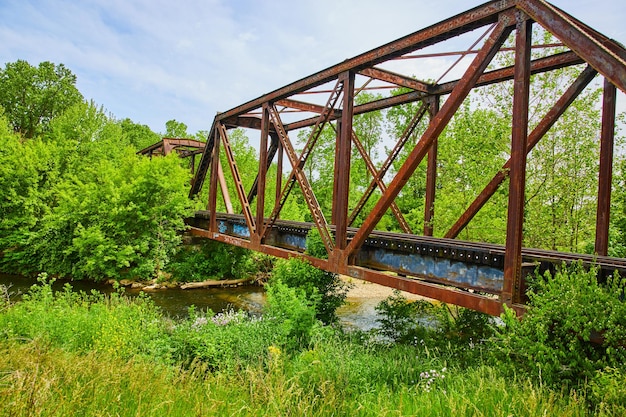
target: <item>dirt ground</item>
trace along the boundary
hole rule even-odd
[[[342,276],[341,279],[346,282],[352,285],[352,286],[347,295],[347,299],[383,299],[392,295],[394,290],[393,288],[386,287],[378,284],[346,276]],[[425,299],[425,297],[402,291],[401,294],[406,298],[410,300]]]

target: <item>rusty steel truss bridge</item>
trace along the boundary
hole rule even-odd
[[[500,0],[487,3],[342,62],[217,115],[205,144],[175,143],[168,139],[145,153],[178,151],[184,156],[203,152],[191,185],[190,197],[198,195],[207,182],[208,208],[187,220],[192,234],[280,257],[303,257],[319,268],[495,315],[502,313],[504,304],[523,313],[527,274],[538,268],[548,269],[576,259],[597,264],[603,274],[626,270],[626,259],[607,257],[617,92],[626,92],[626,48],[544,0]],[[527,155],[596,76],[603,84],[597,200],[595,256],[522,248]],[[434,238],[431,222],[435,206],[438,137],[473,89],[502,82],[513,82],[510,158],[492,178],[443,238]],[[353,128],[354,116],[409,103],[419,103],[410,123],[379,168],[369,158]],[[502,184],[509,184],[505,246],[457,240],[458,235]],[[323,213],[305,167],[324,127],[336,130],[332,210],[329,217]],[[533,110],[529,97],[532,75],[577,65],[584,69],[531,131],[528,126],[529,112]],[[424,230],[417,234],[411,230],[394,200],[422,161],[427,165]],[[244,188],[236,155],[232,150],[229,132],[236,128],[258,131],[258,174],[251,188]],[[469,64],[454,67],[461,76],[447,81],[425,82],[400,72],[406,62],[426,62],[421,57],[456,56]],[[373,179],[355,207],[349,207],[350,179],[352,147],[357,148]],[[304,223],[281,219],[281,211],[295,186],[299,188],[314,222]],[[329,256],[325,260],[304,254],[306,236],[312,227],[318,230]],[[357,104],[354,99],[362,90],[403,87],[407,92]],[[393,233],[376,230],[377,224],[389,209],[404,232]],[[538,25],[558,39],[557,45],[543,45],[533,42],[533,25]],[[267,196],[268,168],[275,163],[277,168],[275,196]],[[241,211],[234,212],[224,173],[231,175]],[[420,121],[427,116],[429,122],[414,146],[404,150]],[[510,66],[489,67],[496,55],[506,51],[514,57]],[[470,49],[452,53],[447,45],[456,39],[469,39]],[[294,146],[295,135],[304,129],[308,141],[299,152]],[[390,169],[403,149],[409,156],[394,173]],[[379,198],[370,212],[361,213],[371,196]],[[531,49],[545,48],[541,58],[532,58]],[[218,196],[224,199],[226,212],[217,212]],[[365,220],[357,227],[353,221],[360,213]],[[222,168],[220,152],[227,162],[227,170]],[[282,172],[287,161],[291,171]],[[513,46],[505,46],[512,36]]]

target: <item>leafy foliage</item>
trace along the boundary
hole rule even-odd
[[[586,270],[578,263],[568,267],[563,267],[552,276],[548,271],[544,276],[538,275],[529,294],[531,308],[520,321],[509,309],[502,317],[505,325],[500,331],[496,346],[503,358],[509,358],[511,365],[550,385],[558,386],[564,384],[575,387],[593,378],[596,372],[608,367],[621,367],[626,359],[626,304],[624,300],[624,279],[617,276],[608,278],[605,284],[598,282],[596,268]]]
[[[408,301],[399,291],[394,291],[393,295],[380,302],[376,307],[379,318],[380,327],[377,331],[385,340],[389,340],[395,343],[416,346],[423,345],[428,341],[429,346],[436,346],[450,354],[474,360],[481,352],[482,348],[493,333],[491,319],[488,315],[460,307],[443,304],[437,304],[427,300]]]
[[[316,268],[306,261],[298,258],[291,258],[277,261],[272,274],[272,282],[278,281],[289,287],[303,290],[305,295],[315,308],[317,318],[326,324],[337,322],[336,310],[344,303],[349,286],[340,279],[338,275]],[[307,237],[307,253],[311,255],[322,259],[328,256],[318,231],[312,228]]]
[[[132,301],[116,292],[106,297],[99,293],[86,294],[73,291],[67,284],[62,291],[54,292],[51,287],[54,280],[49,280],[44,273],[40,277],[40,285],[33,286],[20,302],[14,304],[0,315],[0,340],[16,339],[36,339],[67,350],[82,353],[93,351],[105,353],[111,357],[128,358],[137,355],[149,356],[156,353],[159,335],[162,330],[163,322],[159,320],[160,316],[153,304],[143,297]]]
[[[68,108],[82,101],[82,96],[76,87],[76,76],[62,64],[56,65],[47,61],[41,62],[37,68],[22,59],[12,63],[7,63],[4,69],[0,70],[0,105],[4,108],[14,131],[18,132],[27,138],[32,138],[45,130],[52,119],[61,114]]]
[[[172,273],[175,278],[182,281],[200,281],[214,277],[218,279],[241,279],[260,270],[251,251],[232,245],[210,240],[207,240],[198,246],[187,245],[179,247],[167,270]]]
[[[7,118],[0,118],[0,137],[3,142],[0,152],[0,213],[0,271],[11,273],[32,273],[44,270],[54,275],[94,279],[124,276],[150,278],[160,273],[180,240],[179,232],[184,229],[183,219],[193,204],[187,197],[189,174],[176,157],[148,159],[135,155],[134,143],[140,143],[139,137],[125,135],[123,127],[93,103],[78,102],[46,121],[46,131],[26,141],[9,131]]]

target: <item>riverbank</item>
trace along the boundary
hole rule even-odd
[[[174,323],[142,298],[136,301],[115,295],[108,299],[69,292],[56,292],[48,285],[41,288],[25,301],[0,306],[0,398],[0,415],[26,416],[107,415],[134,416],[247,415],[368,416],[426,415],[540,416],[551,415],[578,417],[592,415],[596,409],[605,412],[596,415],[624,415],[620,400],[624,380],[620,375],[599,375],[597,382],[603,383],[599,398],[547,386],[528,377],[509,372],[507,363],[488,353],[497,352],[495,340],[480,340],[469,346],[460,339],[448,337],[459,333],[426,332],[420,343],[396,344],[311,323],[307,333],[293,333],[294,320],[280,315],[267,320],[232,312],[209,318],[198,311],[193,316]],[[353,294],[384,296],[387,290],[363,281],[354,283]],[[284,311],[293,312],[288,304]]]
[[[342,275],[341,279],[348,284],[352,286],[351,287],[347,295],[347,299],[383,299],[393,295],[395,289],[360,279],[356,279]],[[407,299],[410,300],[428,299],[419,295],[403,291],[400,291],[400,294]]]

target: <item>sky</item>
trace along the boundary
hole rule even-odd
[[[154,132],[164,132],[166,121],[173,119],[186,124],[190,134],[209,129],[215,115],[342,61],[482,4],[480,0],[439,0],[435,2],[411,0],[140,0],[0,0],[0,66],[22,59],[33,65],[46,61],[66,65],[77,77],[77,86],[85,98],[102,106],[117,119],[130,118],[133,122],[148,125]],[[553,0],[554,4],[605,35],[626,45],[626,0]],[[435,66],[446,67],[451,57],[430,62]],[[618,107],[623,108],[625,100],[621,92]],[[471,46],[466,42],[458,47],[463,50]]]

